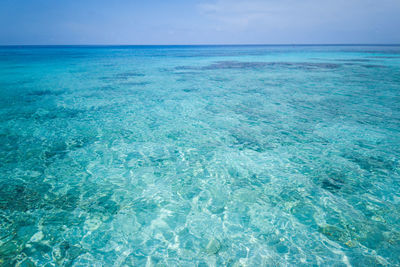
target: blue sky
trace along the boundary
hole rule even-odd
[[[400,43],[400,0],[250,0],[242,1],[236,0],[188,0],[184,1],[172,0],[150,0],[144,1],[126,0],[0,0],[0,44],[290,44],[335,43]]]

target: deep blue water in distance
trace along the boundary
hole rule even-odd
[[[146,266],[282,266],[286,265],[373,266],[400,266],[400,46],[137,46],[119,47],[96,46],[76,47],[0,47],[0,266]]]

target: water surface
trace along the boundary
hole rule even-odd
[[[0,265],[31,264],[43,266],[244,266],[314,265],[357,266],[400,265],[400,46],[187,46],[149,47],[0,47]]]

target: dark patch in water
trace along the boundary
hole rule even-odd
[[[344,182],[341,178],[335,177],[331,177],[324,179],[322,182],[322,188],[327,190],[333,193],[334,193],[340,190],[344,184]]]
[[[92,214],[115,215],[120,209],[120,207],[115,201],[111,200],[111,194],[108,194],[108,195],[100,197],[94,201],[91,201],[87,203],[89,205],[85,205],[81,208]]]
[[[207,66],[201,68],[202,70],[206,70],[225,69],[255,69],[262,68],[268,66],[269,63],[263,62],[247,62],[229,61],[220,61]]]
[[[184,92],[192,92],[199,91],[197,89],[183,89]]]
[[[55,144],[51,146],[48,148],[49,150],[44,151],[43,156],[44,154],[44,159],[47,160],[51,159],[54,157],[60,157],[60,158],[64,157],[67,153],[68,152],[67,147],[65,143],[61,143],[59,144]]]
[[[349,238],[348,234],[344,229],[331,225],[327,225],[323,227],[318,227],[318,232],[319,232],[324,235],[331,240],[335,241],[336,242],[344,243],[349,240]]]
[[[369,64],[360,65],[363,67],[368,68],[384,68],[386,67],[382,65],[370,64]]]
[[[70,189],[67,193],[59,194],[55,194],[50,191],[51,187],[49,184],[41,182],[24,182],[9,181],[0,183],[0,210],[21,211],[25,212],[31,210],[43,209],[48,210],[52,210],[56,209],[70,212],[79,207],[89,213],[94,214],[114,215],[119,211],[120,207],[111,198],[111,194],[106,195],[94,200],[89,196],[83,196],[79,189],[75,188]],[[81,197],[83,202],[88,204],[81,203]],[[7,183],[9,182],[13,182],[13,184]]]
[[[14,69],[22,69],[26,67],[23,65],[9,65],[6,67],[3,68],[5,69],[9,69],[7,70]]]
[[[72,211],[78,207],[80,194],[78,190],[70,189],[66,194],[58,195],[54,195],[52,199],[48,202],[50,203],[56,207],[60,209],[68,211]]]
[[[244,150],[247,149],[252,150],[258,152],[264,152],[270,147],[259,141],[255,138],[251,137],[253,136],[245,133],[237,132],[231,135],[234,139],[234,145],[239,147],[240,150]]]
[[[342,63],[342,65],[347,66],[360,66],[359,63],[349,62],[344,62],[346,63]]]
[[[0,185],[0,210],[25,211],[41,207],[42,193],[34,189],[39,189],[37,184],[29,186],[24,184],[4,184],[4,183]]]
[[[106,85],[104,86],[94,87],[93,90],[98,91],[112,91],[116,89],[112,86]]]
[[[200,73],[192,71],[188,71],[186,72],[174,72],[174,74],[181,75],[197,75]]]
[[[100,77],[97,79],[104,81],[109,81],[112,80],[110,81],[115,80],[115,78],[107,76],[103,76],[105,77]]]
[[[215,78],[210,78],[210,80],[218,82],[224,82],[231,81],[231,79],[227,78],[217,77],[213,77]]]
[[[360,168],[365,170],[368,171],[375,171],[380,170],[389,171],[393,171],[396,169],[396,165],[397,165],[395,161],[378,156],[369,156],[356,153],[345,153],[344,157],[353,162],[357,164]]]
[[[44,96],[53,95],[57,96],[62,94],[64,92],[60,91],[43,90],[39,90],[37,91],[33,91],[27,94],[30,96]]]
[[[131,77],[144,77],[145,75],[145,74],[133,72],[126,72],[124,73],[120,73],[115,75],[115,77],[120,78],[127,79]]]
[[[333,168],[329,167],[329,168],[320,167],[315,169],[311,172],[311,176],[317,185],[318,185],[323,189],[335,194],[339,192],[346,185],[351,187],[351,181],[349,181],[349,174],[350,170],[345,168],[346,167],[340,168],[341,167]],[[302,162],[298,162],[299,164],[303,164]],[[305,167],[306,170],[309,167]]]
[[[63,140],[46,145],[43,145],[41,148],[42,152],[40,157],[47,166],[52,163],[56,160],[65,158],[69,152],[85,147],[92,143],[95,140],[90,137],[84,136],[82,137],[76,137],[72,139],[68,140],[68,144]]]
[[[349,62],[369,62],[373,60],[368,59],[336,59],[336,61]]]
[[[139,77],[144,77],[145,75],[145,74],[133,72],[126,72],[124,73],[119,73],[115,75],[110,77],[110,76],[99,77],[98,79],[100,80],[109,81],[122,80],[126,80],[130,78]]]
[[[79,116],[81,114],[85,112],[82,110],[75,109],[61,108],[62,109],[55,110],[43,116],[44,117],[47,119],[51,119],[68,118],[75,118]]]
[[[174,70],[187,70],[200,69],[200,67],[188,66],[178,66],[174,68],[176,69]],[[182,72],[182,74],[184,74],[187,72]],[[181,74],[180,72],[179,74]]]
[[[151,82],[128,82],[126,83],[121,83],[122,85],[133,86],[145,86],[151,84]]]
[[[371,56],[368,58],[375,58],[390,59],[395,59],[400,58],[399,56]]]
[[[299,62],[250,62],[228,61],[220,61],[211,64],[207,66],[200,67],[188,66],[179,66],[174,69],[179,70],[206,70],[229,69],[258,69],[279,67],[294,68],[298,68],[310,70],[313,69],[335,69],[340,67],[340,64],[332,63],[321,63]]]
[[[58,249],[59,253],[54,256],[57,261],[59,265],[66,266],[71,266],[76,258],[82,254],[88,252],[79,245],[73,245],[66,241],[64,241],[59,244]]]
[[[13,184],[4,183],[0,184],[0,210],[25,211],[39,209],[51,209],[55,208],[69,211],[73,210],[78,206],[79,196],[74,190],[70,190],[65,194],[56,195],[48,192],[52,187],[46,183],[22,183],[13,181]]]

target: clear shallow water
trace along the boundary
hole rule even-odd
[[[79,266],[152,266],[204,266],[333,265],[337,266],[400,265],[400,253],[400,47],[320,46],[206,46],[202,47],[0,47],[0,265],[25,264]]]

